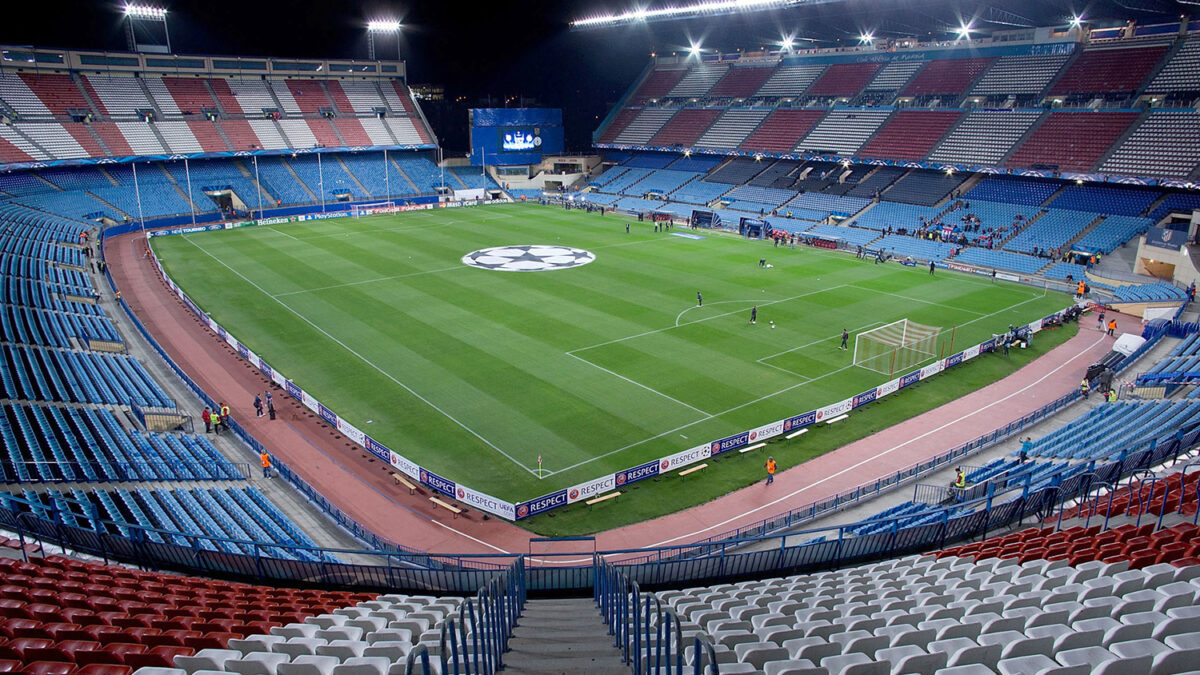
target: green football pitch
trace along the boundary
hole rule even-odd
[[[854,334],[903,318],[942,328],[937,350],[946,356],[1008,328],[1056,312],[1071,301],[1063,294],[961,274],[856,260],[853,256],[805,247],[789,249],[712,233],[699,240],[655,232],[649,223],[525,203],[253,227],[153,239],[153,245],[169,274],[205,311],[264,359],[339,414],[400,454],[454,480],[510,501],[524,500],[843,399],[892,378],[852,365]],[[589,265],[538,272],[510,272],[466,266],[462,257],[480,249],[531,244],[579,248],[595,255]],[[920,409],[922,392],[904,392],[889,398],[909,398]],[[843,327],[851,331],[850,350],[838,349]],[[967,364],[936,379],[955,378]],[[758,307],[757,324],[748,321],[753,306]]]

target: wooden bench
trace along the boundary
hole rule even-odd
[[[585,502],[586,505],[591,506],[620,496],[622,493],[618,491],[614,491],[592,499]]]
[[[435,508],[440,506],[453,513],[456,519],[463,511],[462,509],[451,504],[436,497],[430,497],[429,499],[435,506]]]
[[[417,487],[404,477],[398,473],[392,472],[392,476],[398,485],[408,488],[410,490],[410,494],[415,494]]]
[[[707,463],[703,463],[698,465],[688,468],[679,472],[678,475],[682,478],[689,474],[705,469],[708,465]]]

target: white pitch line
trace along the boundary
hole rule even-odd
[[[583,347],[574,349],[566,353],[580,352],[645,336],[672,330],[679,327],[703,322],[736,314],[742,310],[724,313],[685,323],[652,330]],[[840,285],[768,302],[759,302],[759,306],[767,306],[830,291],[846,286],[847,284]],[[721,301],[725,302],[737,302],[735,301]],[[749,303],[754,301],[743,301]]]
[[[676,403],[689,409],[704,415],[711,415],[711,414],[688,404],[669,395],[603,367],[588,360],[571,353],[567,353],[567,355],[593,367],[643,389]]]
[[[1103,336],[1093,343],[1031,383],[1003,397],[989,403],[944,424],[878,453],[855,464],[823,477],[776,499],[741,513],[736,516],[695,531],[681,535],[649,545],[651,548],[666,545],[687,538],[691,538],[728,525],[756,512],[775,506],[803,492],[849,472],[854,471],[893,452],[985,411],[1016,396],[1023,394],[1064,368],[1104,340]]]
[[[829,338],[825,338],[817,340],[786,350],[757,359],[756,361],[765,365],[771,365],[763,363],[764,361],[788,353],[828,341],[836,341],[842,336],[839,334]],[[883,322],[875,322],[850,330],[851,334],[856,333],[878,325],[883,325]]]
[[[268,226],[267,230],[268,229],[296,241],[301,241],[292,235],[277,229],[272,226]]]
[[[280,293],[272,296],[277,299],[282,297],[340,288],[362,285],[404,278],[450,271],[458,269],[468,269],[468,266],[460,264],[456,266],[410,273],[360,281],[352,282],[296,291]]]
[[[627,450],[709,420],[760,402],[778,395],[815,382],[857,366],[851,364],[774,392],[695,421],[677,427],[613,450],[549,473],[551,475],[570,470]],[[1035,296],[987,315],[981,316],[958,325],[967,325],[1013,309],[1029,302],[1040,299]]]
[[[695,309],[702,309],[701,305],[689,307],[678,314],[675,320],[675,327],[680,327],[680,319],[688,312]],[[710,302],[710,306],[719,304],[740,303],[751,304],[755,302],[754,300],[727,300],[723,301]],[[736,311],[708,318],[716,318],[720,316],[727,316],[738,312]],[[706,320],[708,319],[702,319],[695,322],[687,322],[688,324]]]
[[[193,242],[188,235],[183,235],[184,239],[210,257],[215,261],[270,298],[332,341],[436,411],[520,467],[531,473],[535,472],[517,460],[467,425],[423,396],[364,356],[288,305],[266,291],[260,286],[207,250]]]
[[[900,294],[883,291],[853,284],[849,284],[853,287],[858,288],[880,294],[887,295],[903,299],[908,301],[921,303],[969,313],[979,315],[983,313],[933,301],[926,300]]]

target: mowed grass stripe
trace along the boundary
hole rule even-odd
[[[858,393],[887,378],[848,365],[852,356],[835,348],[839,329],[904,317],[948,328],[947,316],[964,325],[955,337],[958,348],[1061,307],[1064,298],[1037,298],[1041,291],[941,272],[930,278],[925,270],[876,265],[813,249],[790,250],[719,236],[697,241],[650,232],[650,224],[635,224],[627,236],[623,219],[523,205],[278,225],[295,239],[259,228],[188,235],[194,242],[245,275],[275,299],[215,268],[210,258],[174,237],[154,241],[170,273],[213,316],[279,370],[382,442],[435,470],[502,497],[519,500]],[[597,261],[578,269],[541,273],[499,273],[459,266],[462,255],[478,248],[524,243],[560,244],[593,250]],[[448,413],[512,457],[512,462],[436,411]],[[540,453],[555,477],[541,481],[527,472]],[[969,320],[1020,301],[1029,303],[968,326]],[[749,305],[760,304],[760,325],[747,326]],[[607,355],[587,348],[607,342],[625,345]],[[697,290],[705,294],[705,307],[693,309]],[[757,360],[812,343],[764,363]],[[765,257],[775,268],[759,269],[759,257]],[[873,293],[874,289],[927,301]]]

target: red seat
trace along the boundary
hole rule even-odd
[[[30,675],[68,675],[76,670],[76,665],[73,663],[46,661],[38,661],[27,664],[21,672]]]
[[[74,657],[75,663],[81,666],[96,663],[118,665],[122,665],[122,661],[118,655],[105,651],[101,649],[95,650],[80,650],[74,653]]]
[[[33,648],[25,650],[25,659],[27,662],[38,661],[73,662],[72,656],[62,650],[55,647],[49,647],[45,648]]]
[[[39,622],[26,618],[12,618],[8,619],[0,619],[0,635],[10,637],[20,637],[14,633],[19,630],[25,628],[37,628],[43,625]]]
[[[20,655],[21,660],[28,660],[25,656],[25,652],[32,649],[47,648],[53,646],[53,641],[49,639],[39,638],[17,638],[11,640],[5,647]]]
[[[128,666],[109,664],[90,664],[77,670],[74,675],[131,675],[134,669]]]
[[[196,650],[186,647],[178,646],[174,647],[166,646],[160,646],[152,649],[148,652],[137,654],[125,654],[125,664],[136,669],[143,667],[156,667],[173,668],[175,656],[189,656],[194,654]]]
[[[17,672],[21,666],[21,662],[17,660],[7,659],[0,659],[0,673],[4,673]]]
[[[73,656],[77,651],[96,650],[100,649],[100,644],[94,641],[78,640],[64,640],[56,644],[56,648],[72,656],[70,660],[74,660]]]

